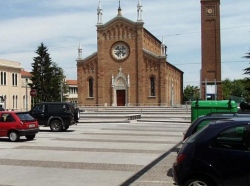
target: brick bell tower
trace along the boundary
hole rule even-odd
[[[206,100],[222,100],[221,72],[221,50],[220,27],[220,0],[201,0],[201,43],[202,47],[201,51],[202,57],[201,74],[201,99]]]

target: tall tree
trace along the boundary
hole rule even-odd
[[[199,88],[196,86],[187,85],[184,89],[184,101],[189,101],[197,99],[199,99]]]
[[[249,78],[245,78],[244,81],[245,81],[244,85],[245,83],[245,89],[247,93],[246,92],[246,97],[247,101],[250,101],[250,84],[249,86],[250,82],[250,79]],[[246,74],[250,75],[250,67],[248,67],[243,70],[245,71],[244,74]],[[247,52],[245,56],[242,57],[245,58],[250,59],[250,49],[249,52]]]
[[[223,95],[223,99],[227,99],[231,98],[232,92],[231,88],[232,86],[232,81],[228,78],[226,78],[226,79],[222,81],[222,87]]]
[[[245,71],[244,74],[250,74],[250,67],[246,68],[243,70]],[[242,57],[245,58],[250,59],[250,49],[249,52],[247,52],[245,56]]]
[[[60,101],[61,99],[61,95],[65,95],[66,92],[67,94],[67,88],[65,84],[64,83],[63,84],[65,75],[64,77],[63,71],[56,63],[51,60],[50,55],[46,46],[42,43],[41,44],[35,52],[38,55],[32,59],[35,61],[31,64],[33,68],[31,72],[32,76],[31,78],[32,84],[31,82],[30,86],[32,89],[36,89],[37,93],[37,95],[35,98],[35,102],[56,101]],[[65,96],[63,96],[63,101],[65,98]]]

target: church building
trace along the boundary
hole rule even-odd
[[[182,104],[183,96],[183,72],[167,61],[166,46],[163,41],[159,40],[144,27],[144,23],[142,17],[142,5],[141,0],[139,0],[137,7],[137,21],[135,22],[123,17],[121,7],[119,2],[118,15],[106,23],[102,22],[103,11],[99,2],[97,13],[97,52],[83,59],[82,56],[82,48],[80,44],[78,50],[77,69],[78,95],[78,105],[107,106],[174,106]]]

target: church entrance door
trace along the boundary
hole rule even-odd
[[[118,90],[116,91],[117,99],[117,106],[125,106],[125,90]]]

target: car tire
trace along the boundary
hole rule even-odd
[[[194,179],[190,179],[188,180],[182,185],[185,186],[198,186],[196,185],[203,186],[214,186],[214,184],[208,179],[200,177]]]
[[[79,108],[75,108],[74,113],[74,120],[78,122],[80,118],[80,112]]]
[[[34,139],[36,135],[27,135],[25,136],[27,140],[33,140]]]
[[[62,131],[63,127],[62,126],[62,122],[59,120],[57,119],[55,119],[51,121],[50,126],[51,131],[55,132],[59,132]]]
[[[17,131],[13,131],[9,132],[8,136],[10,141],[12,142],[16,142],[19,141],[20,137],[20,136]]]

